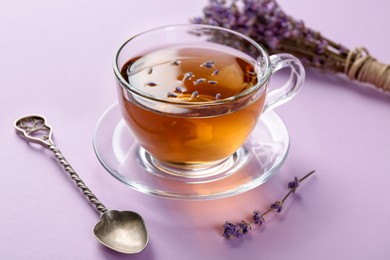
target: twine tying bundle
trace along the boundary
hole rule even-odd
[[[390,66],[379,62],[376,59],[369,55],[369,52],[364,48],[355,48],[349,52],[346,61],[345,68],[344,72],[350,79],[372,84],[377,88],[383,91],[390,93]]]

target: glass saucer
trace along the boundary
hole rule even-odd
[[[282,164],[287,155],[289,147],[289,136],[286,126],[277,114],[273,110],[263,114],[252,134],[244,145],[236,154],[237,159],[234,166],[224,173],[215,175],[207,175],[206,179],[198,178],[190,178],[178,177],[173,174],[162,172],[146,163],[144,159],[147,154],[138,144],[122,118],[119,107],[116,102],[106,110],[98,121],[95,131],[93,141],[95,152],[100,162],[109,173],[120,181],[134,189],[146,194],[178,199],[199,200],[223,198],[246,192],[266,182],[277,170]]]

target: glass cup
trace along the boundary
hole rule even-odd
[[[160,172],[185,178],[208,176],[229,170],[245,151],[241,148],[255,127],[262,114],[290,100],[298,91],[303,84],[305,72],[301,62],[290,54],[276,54],[269,56],[262,46],[246,36],[228,29],[206,25],[194,25],[190,24],[162,27],[141,33],[131,38],[120,47],[114,60],[114,71],[116,76],[119,104],[123,118],[140,146],[137,161]],[[271,75],[283,68],[291,69],[290,77],[285,84],[277,88],[269,89]]]

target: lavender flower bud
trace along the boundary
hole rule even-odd
[[[295,180],[288,183],[288,188],[294,191],[298,188],[299,184],[299,180],[296,176],[294,179]]]
[[[257,225],[262,225],[265,221],[265,220],[261,213],[259,212],[261,211],[255,210],[253,213],[253,222]]]
[[[283,203],[280,201],[276,201],[276,202],[270,205],[271,210],[272,209],[275,209],[277,213],[280,213],[281,212],[283,207]]]
[[[239,232],[237,233],[237,237],[240,238],[241,238],[251,230],[251,225],[244,221],[241,221],[241,222],[236,225],[239,227]]]
[[[238,236],[239,228],[236,224],[232,223],[233,222],[226,221],[224,225],[223,226],[224,230],[223,235],[225,239],[230,239],[232,237],[236,237]]]

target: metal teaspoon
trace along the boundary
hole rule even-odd
[[[131,254],[137,253],[143,250],[148,243],[149,238],[144,221],[138,213],[130,211],[126,211],[108,210],[89,189],[79,177],[78,175],[68,163],[54,144],[52,140],[52,128],[46,124],[44,116],[32,115],[18,119],[14,125],[18,134],[30,142],[37,143],[52,151],[59,162],[77,186],[101,214],[100,221],[94,226],[94,235],[97,240],[104,245],[114,250],[122,253]]]

